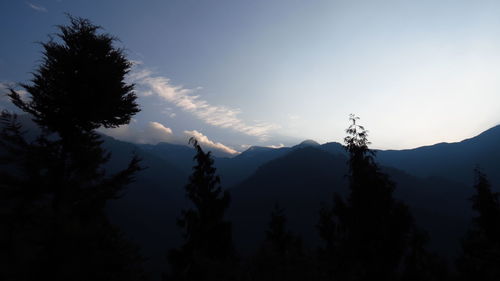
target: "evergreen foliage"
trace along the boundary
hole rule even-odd
[[[134,180],[134,174],[140,170],[139,159],[134,157],[125,169],[113,175],[107,175],[103,167],[111,156],[101,148],[102,140],[95,130],[100,127],[115,127],[127,123],[138,110],[132,85],[123,81],[131,66],[121,50],[113,46],[114,38],[109,35],[98,33],[99,28],[86,19],[70,17],[70,26],[59,26],[59,43],[52,39],[42,45],[44,49],[42,62],[36,71],[30,85],[22,85],[28,94],[28,99],[22,99],[18,92],[11,88],[9,96],[16,106],[31,116],[42,132],[35,140],[28,140],[23,134],[21,127],[12,114],[4,112],[1,117],[0,141],[4,149],[1,153],[0,190],[2,200],[1,215],[8,219],[2,221],[1,242],[6,251],[2,253],[2,280],[141,280],[145,277],[141,268],[142,260],[136,247],[126,240],[120,230],[110,223],[105,212],[106,203],[121,196],[123,187]]]
[[[280,256],[284,256],[292,252],[300,253],[302,251],[301,246],[301,242],[299,238],[294,236],[290,231],[287,231],[285,227],[287,219],[284,213],[284,209],[279,206],[279,204],[276,204],[271,214],[271,219],[269,223],[269,227],[266,233],[266,239],[270,244],[273,250]]]
[[[189,178],[189,182],[185,187],[187,196],[193,204],[192,208],[183,211],[178,221],[178,226],[183,229],[184,244],[180,248],[169,251],[168,260],[171,266],[171,275],[164,278],[174,280],[231,280],[232,269],[229,265],[234,262],[235,256],[232,241],[231,223],[223,219],[230,202],[230,196],[228,191],[224,191],[220,185],[220,178],[216,174],[216,169],[210,152],[205,153],[195,138],[191,138],[189,142],[196,150],[195,160],[196,164],[193,168],[193,173]]]
[[[271,219],[268,225],[268,229],[266,232],[266,237],[255,257],[253,258],[250,273],[252,280],[310,280],[313,274],[311,257],[307,256],[304,252],[301,239],[286,229],[286,217],[283,209],[277,203],[271,213]]]
[[[134,85],[124,82],[125,75],[130,71],[131,62],[127,60],[122,50],[113,46],[116,39],[108,34],[97,33],[100,27],[92,24],[88,19],[70,17],[70,24],[66,26],[58,26],[60,32],[57,35],[61,42],[56,41],[52,38],[47,42],[41,44],[44,50],[41,64],[33,74],[32,85],[22,84],[23,88],[30,94],[30,101],[24,101],[16,91],[10,90],[10,97],[15,105],[32,116],[35,122],[43,128],[57,133],[64,139],[80,132],[89,132],[100,127],[112,128],[129,123],[131,117],[139,111],[136,101],[136,96],[133,91]]]
[[[425,248],[429,240],[428,234],[414,225],[410,234],[408,249],[403,262],[403,271],[401,275],[401,280],[406,281],[442,281],[450,279],[446,262],[440,257],[434,253],[430,252]]]
[[[406,205],[394,199],[392,195],[395,185],[385,174],[380,171],[374,160],[374,152],[368,149],[367,131],[357,123],[358,118],[351,114],[350,118],[351,124],[346,131],[348,135],[344,140],[350,157],[348,163],[349,195],[345,201],[338,193],[334,197],[334,205],[332,209],[323,208],[320,213],[320,220],[318,227],[321,236],[326,242],[326,247],[321,250],[321,258],[325,261],[326,275],[339,280],[393,280],[397,277],[399,268],[406,250],[413,219]]]

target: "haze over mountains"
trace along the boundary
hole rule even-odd
[[[230,190],[232,199],[228,215],[233,224],[235,244],[243,254],[256,248],[257,243],[262,240],[273,205],[277,202],[284,207],[291,229],[302,236],[305,242],[312,246],[318,245],[319,239],[316,229],[319,207],[323,204],[330,204],[334,192],[345,193],[346,189],[347,157],[342,145],[335,142],[321,144],[308,140],[295,146],[282,148],[252,147],[233,158],[215,158],[215,164],[223,186]],[[451,260],[460,251],[459,242],[466,230],[472,214],[468,199],[472,193],[473,169],[479,165],[489,177],[495,190],[500,182],[500,126],[496,126],[475,137],[456,143],[444,143],[407,150],[391,150],[377,151],[376,160],[397,185],[395,196],[408,204],[415,216],[417,224],[427,231],[431,238],[430,247]],[[147,168],[138,174],[137,181],[126,190],[124,197],[110,205],[110,213],[117,223],[124,228],[127,234],[142,246],[145,256],[150,257],[149,266],[157,273],[164,265],[165,250],[179,243],[181,238],[175,223],[182,209],[188,204],[183,187],[186,183],[193,164],[194,150],[186,146],[164,143],[153,145],[132,144],[104,136],[106,148],[113,154],[112,160],[109,164],[111,169],[122,168],[133,152],[143,158],[142,165]]]
[[[321,243],[317,231],[318,213],[321,206],[331,204],[334,192],[347,193],[347,166],[348,156],[342,144],[335,142],[320,144],[309,139],[292,147],[272,148],[254,146],[232,158],[215,157],[215,164],[223,187],[231,191],[231,202],[227,217],[232,223],[235,245],[242,255],[251,254],[264,238],[270,212],[275,204],[279,203],[285,210],[290,229],[301,236],[305,244],[313,249]],[[418,225],[431,236],[429,247],[451,261],[457,256],[460,250],[460,242],[469,224],[472,214],[468,198],[472,195],[473,169],[478,166],[486,173],[497,191],[500,181],[500,126],[496,126],[474,137],[455,143],[443,143],[406,150],[376,150],[376,161],[396,184],[395,196],[409,205]],[[121,199],[114,201],[107,207],[112,220],[121,227],[130,238],[141,246],[144,256],[148,258],[147,267],[148,272],[160,273],[165,270],[165,250],[174,247],[182,241],[176,221],[183,209],[190,204],[185,195],[184,187],[192,170],[194,151],[191,147],[177,144],[161,143],[154,145],[129,143],[103,135],[103,147],[112,154],[106,168],[111,173],[125,168],[132,155],[136,154],[142,159],[141,164],[144,169],[136,174],[136,181],[125,190]],[[25,115],[19,117],[29,139],[36,135],[37,129]]]
[[[279,203],[285,210],[291,230],[300,235],[306,244],[315,248],[320,242],[316,229],[319,208],[324,204],[331,204],[333,192],[344,194],[347,190],[347,155],[343,146],[336,142],[318,144],[310,139],[291,147],[274,148],[253,146],[233,158],[215,157],[215,164],[223,186],[230,190],[232,199],[227,217],[233,222],[234,240],[240,254],[250,254],[264,237],[270,213],[275,203]],[[381,150],[376,152],[376,161],[397,185],[395,196],[409,205],[418,225],[430,234],[430,247],[451,261],[460,251],[460,241],[468,226],[472,213],[468,199],[472,195],[473,170],[477,165],[488,175],[494,189],[498,190],[500,178],[500,126],[496,126],[474,137],[455,143],[443,143],[406,150]],[[129,237],[140,245],[144,255],[149,259],[147,263],[148,271],[158,273],[165,270],[165,250],[181,243],[181,236],[175,223],[182,209],[190,204],[185,195],[184,186],[192,169],[195,151],[189,146],[165,143],[155,145],[137,144],[122,141],[103,135],[104,147],[113,155],[106,168],[111,172],[123,169],[132,155],[136,154],[143,159],[141,164],[145,169],[137,174],[136,181],[125,190],[121,199],[111,203],[108,209],[113,221],[119,225]],[[36,128],[26,116],[19,116],[28,137],[36,135]]]

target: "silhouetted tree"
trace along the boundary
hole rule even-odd
[[[98,34],[100,27],[92,24],[89,20],[70,17],[71,24],[67,26],[59,26],[60,33],[56,35],[63,41],[58,43],[52,39],[42,45],[44,49],[42,63],[36,71],[32,80],[32,85],[22,84],[23,88],[29,93],[32,100],[25,102],[16,91],[11,90],[10,96],[16,106],[32,116],[34,121],[44,129],[57,133],[67,142],[72,141],[83,132],[89,132],[102,126],[109,128],[129,123],[131,117],[139,111],[133,90],[134,84],[125,84],[124,77],[129,71],[132,63],[127,60],[122,50],[113,46],[115,38],[107,34]]]
[[[276,204],[271,214],[271,219],[269,223],[269,227],[266,233],[266,239],[270,244],[272,248],[278,255],[283,256],[287,255],[291,252],[301,252],[301,242],[299,238],[294,236],[291,232],[286,230],[286,217],[284,213],[284,209],[277,204]]]
[[[321,258],[326,261],[327,275],[340,280],[394,280],[397,276],[398,271],[407,247],[408,237],[413,220],[407,206],[393,198],[394,184],[387,175],[381,172],[374,161],[374,153],[368,147],[367,131],[357,123],[358,118],[351,114],[350,118],[351,124],[346,131],[348,135],[344,140],[349,156],[348,166],[349,194],[345,201],[338,193],[334,197],[334,205],[332,209],[324,208],[320,213],[320,221],[318,226],[321,236],[326,242],[326,247],[321,250]]]
[[[476,194],[471,197],[472,207],[479,215],[473,219],[471,226],[462,242],[463,255],[457,261],[457,267],[464,280],[500,280],[500,206],[498,198],[499,194],[491,191],[491,186],[486,176],[479,169],[475,169],[475,182],[474,187]]]
[[[449,276],[446,262],[436,254],[429,251],[426,247],[429,240],[428,234],[414,226],[410,234],[408,249],[404,259],[401,280],[406,281],[441,281],[448,280]]]
[[[252,280],[310,280],[312,272],[312,264],[310,258],[304,252],[302,245],[302,240],[286,229],[286,217],[283,209],[276,204],[271,214],[271,219],[266,233],[266,237],[255,257],[253,258],[251,271]]]
[[[195,138],[190,138],[189,143],[193,145],[196,151],[195,159],[197,164],[193,167],[193,172],[186,187],[187,195],[194,207],[183,211],[177,225],[183,229],[184,244],[178,249],[169,250],[168,259],[171,266],[171,274],[164,278],[175,280],[232,280],[232,267],[228,265],[233,262],[235,256],[232,241],[231,223],[224,219],[225,212],[229,206],[230,200],[229,192],[222,189],[220,185],[220,178],[216,174],[216,169],[210,152],[205,153]]]
[[[24,112],[29,114],[43,132],[33,141],[26,140],[20,126],[11,114],[3,112],[1,139],[4,149],[1,155],[4,166],[1,172],[2,180],[0,184],[3,201],[2,214],[9,218],[7,227],[8,255],[5,259],[11,266],[5,273],[7,280],[139,280],[144,277],[140,265],[142,260],[137,253],[137,249],[123,238],[123,234],[108,221],[105,212],[106,201],[119,197],[124,186],[132,181],[134,175],[140,168],[138,159],[134,157],[125,170],[110,176],[106,175],[103,165],[109,160],[110,155],[101,148],[102,139],[94,130],[100,127],[115,127],[128,123],[131,117],[139,111],[132,85],[123,81],[131,66],[121,50],[113,46],[114,38],[107,34],[98,34],[99,27],[84,19],[70,17],[70,26],[59,26],[58,42],[52,39],[42,45],[44,50],[42,62],[33,75],[32,83],[22,85],[28,94],[28,99],[22,99],[18,92],[12,89],[9,95],[13,103]]]

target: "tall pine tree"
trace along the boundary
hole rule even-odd
[[[350,118],[351,124],[346,131],[348,135],[344,140],[346,149],[349,154],[348,166],[349,194],[345,201],[338,193],[334,197],[334,208],[323,208],[320,214],[320,221],[318,226],[321,237],[326,241],[326,246],[322,251],[321,256],[327,269],[327,275],[340,280],[393,280],[397,277],[399,268],[406,250],[409,234],[413,221],[407,206],[393,198],[394,184],[386,174],[382,173],[374,160],[375,153],[368,148],[368,132],[361,126],[357,124],[358,118],[351,114]]]
[[[178,249],[169,250],[168,259],[171,266],[171,274],[164,278],[168,280],[198,281],[205,280],[233,280],[233,268],[229,265],[234,262],[235,256],[232,241],[231,223],[223,219],[230,202],[230,196],[228,191],[224,191],[220,185],[220,178],[216,174],[216,169],[210,152],[205,153],[195,138],[191,138],[189,142],[196,150],[195,160],[196,164],[193,168],[193,173],[189,178],[189,182],[185,187],[187,195],[192,204],[192,208],[183,211],[178,221],[178,226],[183,229],[184,244]]]
[[[7,204],[2,206],[2,213],[9,218],[5,243],[8,249],[5,261],[9,264],[5,272],[6,280],[141,280],[143,276],[136,248],[124,239],[123,234],[106,218],[105,207],[108,200],[118,198],[124,186],[133,180],[134,173],[140,169],[138,158],[133,158],[126,169],[114,175],[107,175],[103,167],[111,155],[101,148],[102,139],[94,130],[102,126],[110,128],[128,123],[133,115],[139,111],[132,85],[123,81],[131,66],[122,50],[114,47],[114,37],[98,32],[99,28],[86,19],[70,17],[70,25],[59,27],[58,39],[51,39],[42,45],[44,50],[41,64],[34,73],[30,84],[21,84],[28,94],[28,99],[22,99],[18,92],[12,89],[9,95],[15,105],[30,116],[43,132],[33,141],[26,140],[20,126],[11,114],[3,113],[1,141],[6,149],[1,155],[4,165],[1,170],[2,181],[0,185],[2,198]]]

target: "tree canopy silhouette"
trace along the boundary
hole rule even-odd
[[[98,33],[100,28],[87,20],[70,16],[70,25],[59,26],[58,41],[51,38],[47,43],[43,43],[43,56],[40,66],[35,70],[31,84],[21,84],[28,94],[28,99],[24,99],[12,88],[9,95],[13,103],[30,116],[43,132],[33,141],[27,140],[14,115],[4,112],[1,119],[2,127],[0,138],[5,150],[0,154],[2,162],[0,191],[6,204],[2,205],[2,214],[9,218],[6,222],[5,235],[1,235],[2,243],[7,249],[2,257],[8,268],[3,274],[6,280],[31,280],[36,279],[59,280],[139,280],[144,277],[140,265],[142,261],[135,247],[126,240],[120,230],[110,223],[105,214],[105,207],[108,200],[118,198],[125,185],[133,181],[135,173],[140,170],[138,158],[134,157],[125,169],[113,175],[107,175],[103,167],[110,157],[101,147],[102,140],[95,130],[100,127],[115,127],[128,123],[131,117],[139,111],[132,84],[127,84],[124,79],[131,67],[122,50],[114,47],[115,38],[107,34]]]
[[[304,252],[301,239],[290,231],[286,229],[286,217],[283,209],[276,203],[272,212],[265,239],[257,253],[253,258],[250,270],[251,280],[273,280],[277,281],[282,280],[307,280],[312,277],[312,264],[310,258]]]
[[[321,253],[322,259],[326,261],[327,275],[344,280],[393,280],[396,276],[406,248],[408,237],[413,221],[412,217],[406,205],[396,200],[392,196],[395,186],[386,174],[382,173],[374,160],[375,153],[368,148],[368,132],[361,126],[357,124],[358,118],[351,114],[350,119],[351,123],[346,131],[347,135],[344,140],[346,149],[349,154],[348,168],[349,193],[345,201],[339,194],[335,194],[333,208],[321,208],[319,226],[320,236],[327,242]]]
[[[300,251],[300,239],[294,236],[291,232],[286,230],[286,217],[283,210],[277,203],[271,213],[271,219],[269,223],[269,227],[266,233],[266,239],[270,244],[272,248],[278,255],[283,256],[288,254],[293,251]]]
[[[193,168],[193,173],[189,178],[189,182],[185,187],[187,195],[194,207],[183,211],[177,225],[183,229],[184,244],[180,248],[169,251],[168,257],[171,267],[171,274],[167,278],[174,280],[231,280],[231,267],[227,265],[235,258],[232,240],[231,223],[224,219],[225,212],[229,206],[230,200],[229,192],[222,189],[220,185],[220,178],[216,174],[216,169],[210,152],[205,153],[195,138],[191,138],[189,142],[196,150],[195,160],[196,164]]]
[[[62,42],[55,41],[52,37],[48,42],[41,44],[44,50],[42,62],[33,75],[32,85],[22,84],[23,88],[29,93],[31,99],[25,102],[16,91],[11,90],[10,95],[15,105],[33,117],[35,122],[43,128],[57,133],[64,139],[73,133],[84,132],[89,132],[102,126],[109,128],[129,123],[131,117],[139,111],[132,84],[127,84],[124,80],[125,76],[130,70],[131,62],[126,59],[122,49],[116,48],[113,44],[116,39],[110,35],[97,33],[100,27],[92,24],[88,19],[70,17],[70,25],[58,27],[60,32],[56,35]]]

